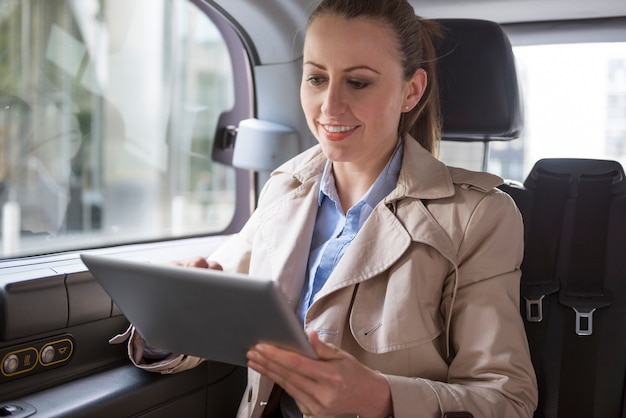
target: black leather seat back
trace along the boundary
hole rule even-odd
[[[525,257],[522,266],[521,307],[539,385],[539,406],[534,417],[571,417],[600,418],[622,416],[626,362],[626,185],[623,167],[615,161],[559,158],[538,161],[522,186],[506,184],[501,188],[511,194],[523,214],[525,229]]]

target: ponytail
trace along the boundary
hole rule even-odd
[[[442,118],[440,108],[437,57],[433,39],[441,37],[441,28],[438,23],[415,16],[416,21],[420,28],[422,56],[421,65],[412,71],[410,78],[418,68],[423,68],[427,74],[427,87],[422,97],[416,106],[402,117],[399,128],[399,134],[403,135],[408,133],[422,145],[428,151],[436,155],[438,151],[438,145],[441,138]],[[409,74],[405,73],[405,77],[409,77]]]

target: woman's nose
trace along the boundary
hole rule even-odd
[[[327,116],[336,116],[341,114],[345,112],[347,105],[346,107],[345,97],[340,87],[336,84],[330,83],[325,93],[322,105],[322,112]]]

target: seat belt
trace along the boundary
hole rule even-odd
[[[564,209],[570,187],[571,175],[553,173],[540,168],[536,173],[538,178],[532,206],[530,224],[528,230],[527,242],[533,243],[525,248],[525,255],[522,266],[521,294],[525,301],[526,312],[525,317],[528,322],[535,322],[539,323],[543,321],[544,304],[543,300],[546,296],[558,291],[560,286],[555,274],[555,269]]]
[[[535,173],[536,183],[532,205],[526,212],[531,217],[527,220],[525,254],[521,267],[522,273],[520,292],[523,299],[522,304],[526,311],[521,313],[525,318],[525,328],[531,351],[531,358],[536,372],[540,399],[538,400],[543,409],[534,416],[543,417],[544,411],[557,410],[558,398],[555,391],[546,389],[552,380],[548,376],[548,367],[553,371],[550,376],[559,374],[552,364],[545,363],[544,359],[552,359],[551,350],[560,345],[560,340],[554,341],[555,337],[560,339],[560,334],[550,337],[547,332],[549,325],[549,309],[552,295],[558,292],[560,285],[555,273],[565,205],[570,190],[571,174],[560,174],[551,172],[539,167]],[[548,338],[552,341],[546,344]]]
[[[608,227],[613,182],[616,176],[615,171],[598,175],[580,174],[578,181],[578,195],[576,200],[572,235],[566,274],[562,280],[559,301],[564,305],[572,308],[573,321],[563,327],[563,346],[561,363],[558,417],[594,417],[597,348],[598,338],[594,337],[593,329],[594,323],[593,316],[597,309],[609,306],[612,300],[611,292],[604,288],[604,283]]]

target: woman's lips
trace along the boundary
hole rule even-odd
[[[358,125],[350,125],[328,124],[320,124],[325,134],[326,138],[332,141],[336,141],[341,140],[351,135],[358,127]]]

